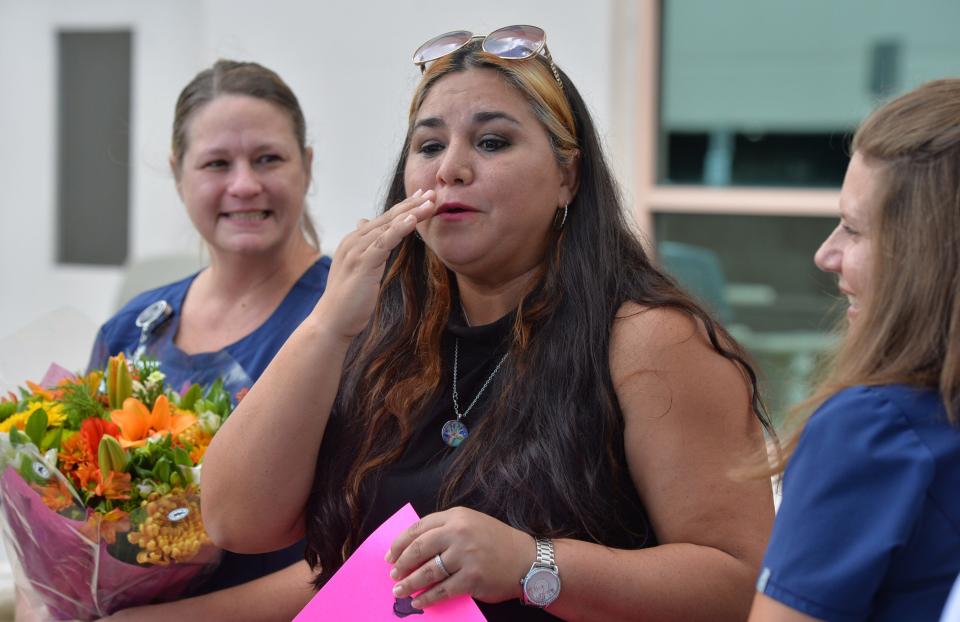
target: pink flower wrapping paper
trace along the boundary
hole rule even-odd
[[[144,566],[123,561],[113,556],[105,539],[95,532],[92,539],[83,533],[86,522],[71,519],[50,509],[14,468],[8,467],[0,478],[0,509],[3,519],[3,532],[15,557],[11,562],[19,564],[22,575],[55,620],[94,620],[127,607],[175,599],[216,566],[220,553],[216,548],[207,545],[191,562],[161,566]],[[80,512],[87,511],[76,501]],[[122,532],[117,538],[119,543],[123,541]]]

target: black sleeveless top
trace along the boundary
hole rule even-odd
[[[467,409],[508,348],[514,314],[511,313],[492,324],[476,327],[467,327],[460,318],[451,319],[441,344],[443,364],[440,383],[434,399],[428,407],[428,414],[421,419],[402,458],[384,470],[375,484],[376,490],[366,489],[361,501],[367,510],[361,535],[362,540],[407,502],[411,503],[420,516],[437,511],[439,491],[443,477],[456,455],[457,450],[448,446],[441,437],[441,429],[446,422],[455,419],[452,394],[452,379],[455,342],[458,342],[458,403],[461,413]],[[494,377],[469,414],[460,420],[470,430],[474,430],[487,412],[486,406],[494,399],[498,384]],[[469,437],[463,443],[472,441]]]
[[[467,326],[459,314],[452,315],[442,342],[443,371],[436,395],[414,432],[403,456],[385,469],[364,488],[361,496],[364,518],[360,541],[366,538],[381,524],[409,501],[421,517],[440,510],[438,496],[444,475],[456,456],[457,449],[449,447],[441,437],[441,429],[445,422],[455,419],[452,395],[452,380],[455,342],[458,342],[458,403],[461,414],[466,410],[508,349],[511,339],[515,314],[511,313],[492,324],[474,327]],[[477,603],[487,620],[491,622],[557,620],[544,610],[523,605],[518,599],[497,604]],[[501,371],[489,384],[472,409],[461,421],[472,431],[488,412],[488,406],[496,397]],[[640,515],[627,518],[634,524],[648,525],[648,520],[639,508]],[[645,541],[637,546],[653,546],[656,542],[651,531]],[[468,437],[463,443],[478,442],[478,437]],[[623,540],[618,537],[610,537],[611,543]],[[531,548],[531,564],[536,552]]]

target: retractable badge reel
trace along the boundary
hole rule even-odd
[[[139,328],[141,332],[138,346],[133,355],[133,360],[137,360],[141,358],[145,351],[150,337],[158,328],[172,316],[173,312],[172,306],[165,300],[160,300],[151,304],[139,313],[135,321],[135,325]]]

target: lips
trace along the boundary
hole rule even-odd
[[[858,296],[841,284],[838,288],[841,295],[846,297],[848,305],[847,310],[847,316],[852,319],[860,312],[860,306]]]
[[[436,215],[451,214],[450,215],[477,212],[478,210],[466,204],[457,202],[446,202],[441,204],[436,211]]]

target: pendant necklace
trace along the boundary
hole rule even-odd
[[[508,356],[509,352],[503,355],[494,369],[487,378],[474,398],[465,411],[461,413],[459,409],[457,384],[458,376],[458,360],[459,338],[455,339],[452,398],[455,418],[448,421],[442,426],[441,433],[442,439],[448,446],[456,448],[469,436],[469,430],[462,421],[473,408]]]

